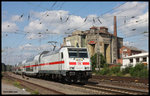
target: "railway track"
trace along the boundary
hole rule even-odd
[[[107,86],[99,83],[95,83],[89,82],[85,85],[77,84],[72,84],[69,86],[76,87],[78,89],[82,88],[80,89],[84,90],[88,90],[88,93],[94,94],[98,95],[96,94],[112,95],[147,95],[149,94],[148,91],[136,90],[131,89],[127,88],[129,89],[123,87],[119,87],[108,85]],[[62,95],[66,95],[66,93],[64,93],[57,91],[53,89],[47,88],[49,87],[44,87],[39,84],[35,84],[28,81],[13,77],[7,74],[4,76],[12,80],[16,80],[22,84],[20,85],[22,85],[29,88],[30,86],[30,89],[38,90],[39,92],[39,94],[53,94]]]
[[[147,90],[148,92],[149,86],[148,79],[146,78],[141,78],[127,77],[112,76],[92,76],[92,77],[89,81],[93,82],[94,81],[99,83],[100,84],[112,86],[116,86],[120,87],[133,89],[140,90]]]
[[[140,78],[130,77],[126,77],[112,76],[104,76],[98,75],[100,76],[95,75],[95,77],[93,74],[92,79],[103,80],[108,80],[113,81],[124,82],[131,83],[131,82],[135,83],[139,83],[147,85],[149,85],[149,81],[148,78]]]
[[[20,82],[21,85],[25,87],[35,91],[35,90],[39,92],[39,96],[41,94],[48,94],[61,95],[65,95],[65,93],[60,92],[56,90],[42,86],[38,84],[32,83],[28,81],[17,78],[11,76],[6,73],[5,76],[5,78],[7,78],[11,80]]]
[[[127,95],[148,95],[148,92],[139,90],[134,90],[125,88],[117,87],[108,86],[100,85],[89,84],[86,86],[93,87],[94,87],[101,90],[101,89],[106,90],[112,92],[113,92],[120,95],[120,94]]]
[[[85,88],[86,89],[91,89],[89,90],[93,91],[91,90],[99,92],[97,91],[100,91],[104,93],[102,94],[116,95],[148,95],[148,92],[139,90],[134,90],[125,88],[115,87],[100,85],[90,84],[88,83],[87,85],[73,84],[73,86]]]

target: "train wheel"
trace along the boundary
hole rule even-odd
[[[80,79],[80,83],[84,85],[87,84],[88,80],[86,79],[82,79],[81,81]]]
[[[66,82],[64,75],[63,77],[62,75],[61,82],[61,83],[65,84]]]

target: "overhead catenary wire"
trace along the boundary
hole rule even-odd
[[[126,4],[128,2],[125,2],[123,3],[118,6],[107,11],[101,14],[99,17],[101,17],[110,12]]]
[[[51,34],[49,33],[44,33],[47,34]],[[53,5],[54,5],[54,4],[53,3]]]

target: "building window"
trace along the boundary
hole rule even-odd
[[[133,59],[130,59],[130,63],[133,63]]]
[[[122,57],[126,57],[124,52],[123,54],[122,52]]]
[[[136,62],[139,62],[139,58],[136,58]]]
[[[124,50],[123,48],[123,51],[127,51],[126,47]]]
[[[147,62],[147,58],[145,57],[143,57],[143,62]]]

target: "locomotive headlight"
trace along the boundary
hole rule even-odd
[[[74,69],[74,67],[70,67],[70,69]]]
[[[85,69],[91,69],[89,67],[85,67]]]

